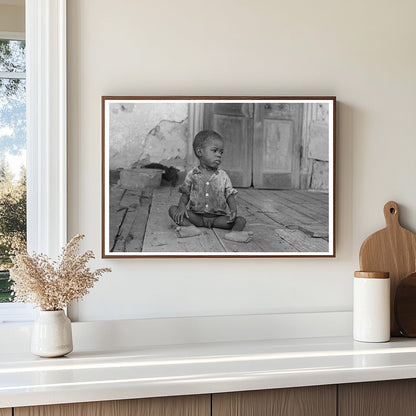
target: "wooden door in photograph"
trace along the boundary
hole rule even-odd
[[[250,187],[252,183],[252,151],[253,129],[253,104],[243,103],[210,103],[205,105],[203,128],[216,131],[224,137],[225,141],[224,153],[221,166],[229,175],[234,187]]]
[[[253,166],[253,185],[256,188],[269,189],[298,189],[300,186],[300,157],[302,114],[302,105],[298,103],[259,103],[255,105],[254,118]]]

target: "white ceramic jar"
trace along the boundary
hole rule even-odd
[[[385,272],[373,272],[357,271],[354,273],[353,296],[353,340],[365,342],[386,342],[390,340],[390,284],[389,273]]]

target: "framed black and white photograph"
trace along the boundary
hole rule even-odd
[[[130,97],[104,96],[102,100],[102,257],[335,257],[335,97]]]

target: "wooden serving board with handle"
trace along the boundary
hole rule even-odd
[[[401,279],[416,271],[416,235],[402,227],[399,222],[399,208],[396,202],[390,201],[385,204],[384,209],[384,214],[386,222],[386,228],[378,231],[368,237],[363,243],[361,247],[359,256],[360,268],[363,271],[381,271],[390,273],[391,287],[390,300],[391,310],[390,314],[391,320],[391,335],[395,336],[400,335],[399,327],[395,321],[394,314],[394,302],[397,287]]]

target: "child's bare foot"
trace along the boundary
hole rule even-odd
[[[231,241],[236,242],[238,242],[247,243],[251,241],[253,237],[253,232],[251,231],[231,231],[231,232],[225,235],[224,238]]]
[[[175,230],[177,237],[182,238],[191,237],[196,236],[201,234],[201,232],[196,226],[190,225],[192,226],[177,226]]]

